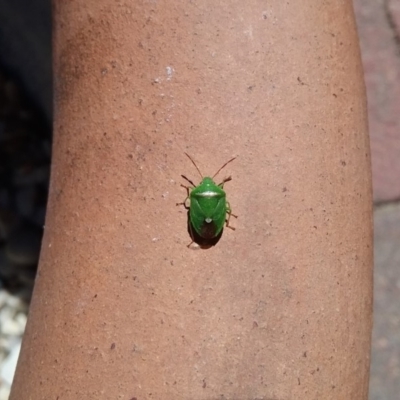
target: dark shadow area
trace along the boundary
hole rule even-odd
[[[27,100],[20,83],[7,74],[0,71],[0,280],[3,288],[29,302],[37,267],[45,218],[49,182],[51,151],[51,129],[43,115],[37,107]]]
[[[18,357],[19,347],[24,330],[38,263],[45,217],[49,182],[51,151],[52,98],[51,21],[51,0],[16,0],[0,2],[0,343],[1,372],[0,377],[0,400],[7,400],[15,368],[14,361]]]
[[[13,1],[0,1],[0,62],[3,72],[5,71],[16,80],[31,103],[35,105],[45,116],[47,122],[51,124],[52,114],[52,59],[51,36],[52,25],[51,14],[51,0],[13,0]]]

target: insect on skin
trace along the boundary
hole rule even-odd
[[[232,179],[231,176],[224,179],[221,183],[217,184],[214,181],[215,176],[227,165],[237,158],[235,157],[226,162],[212,177],[204,177],[192,158],[186,153],[185,153],[199,173],[202,179],[198,187],[189,179],[185,176],[181,175],[191,186],[180,185],[187,190],[187,196],[184,202],[176,204],[183,205],[189,212],[189,228],[192,239],[194,239],[196,235],[203,240],[210,241],[218,237],[222,232],[224,225],[229,228],[235,230],[229,223],[231,215],[237,219],[236,215],[232,214],[230,205],[226,198],[226,194],[223,188],[224,184]],[[196,240],[192,240],[188,247]]]

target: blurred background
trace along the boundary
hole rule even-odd
[[[51,149],[52,93],[51,48],[51,0],[22,0],[0,1],[0,400],[7,400],[24,329],[39,255],[46,205]],[[374,325],[370,389],[370,400],[396,400],[400,398],[400,141],[400,0],[353,0],[358,27],[368,95],[373,174],[375,213],[375,264]]]

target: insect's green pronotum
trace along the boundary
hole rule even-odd
[[[193,239],[192,228],[199,237],[206,240],[210,240],[216,238],[222,231],[225,223],[227,228],[236,229],[228,224],[231,216],[237,218],[237,215],[232,214],[229,202],[226,199],[226,194],[223,188],[224,184],[232,179],[231,176],[224,179],[221,183],[217,184],[214,181],[215,176],[228,164],[237,158],[235,157],[229,160],[211,177],[204,177],[197,165],[189,155],[185,153],[199,173],[202,179],[198,187],[189,179],[185,175],[180,175],[193,186],[180,185],[187,190],[187,196],[184,202],[176,204],[182,205],[189,210],[189,228]]]

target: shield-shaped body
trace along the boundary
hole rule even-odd
[[[226,200],[226,194],[222,187],[214,182],[212,178],[205,177],[200,184],[191,191],[189,196],[190,200],[190,208],[189,212],[190,218],[190,222],[193,228],[199,236],[205,239],[212,239],[219,235],[223,228],[226,218],[226,214],[229,210],[229,206]]]

